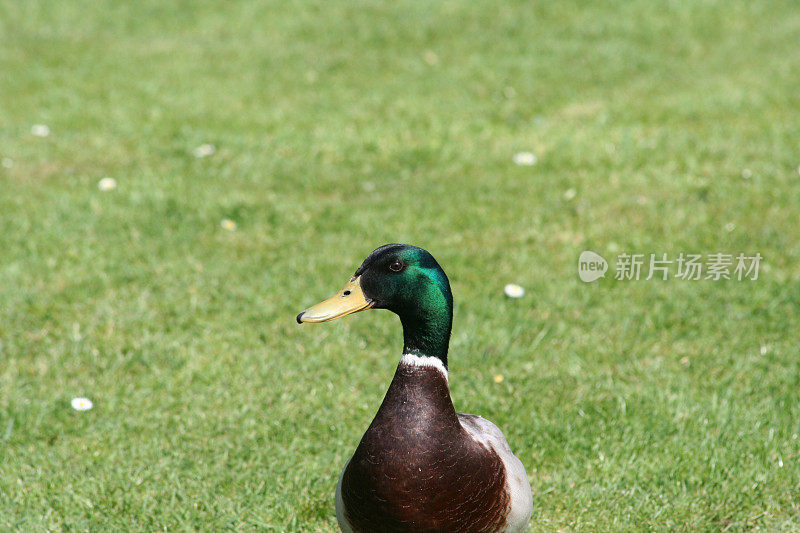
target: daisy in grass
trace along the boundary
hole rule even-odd
[[[77,411],[86,411],[92,409],[94,403],[90,399],[83,397],[76,397],[71,400],[71,407]]]
[[[520,298],[525,295],[525,290],[520,285],[514,284],[508,284],[504,286],[504,291],[507,296],[511,298]]]
[[[525,166],[530,166],[534,165],[537,161],[537,157],[533,153],[529,152],[521,152],[514,154],[512,160],[516,165]]]

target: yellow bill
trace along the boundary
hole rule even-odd
[[[351,278],[349,282],[340,291],[330,298],[309,308],[297,315],[297,323],[310,322],[324,322],[332,320],[372,307],[373,302],[365,297],[361,288],[360,276]]]

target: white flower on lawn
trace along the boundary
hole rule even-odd
[[[98,186],[99,190],[104,191],[109,191],[114,189],[118,186],[116,180],[110,177],[105,177],[98,182]]]
[[[534,165],[537,161],[537,157],[533,153],[529,152],[519,152],[514,155],[512,159],[515,164],[522,166],[530,166]]]
[[[9,158],[3,158],[2,161],[2,166],[5,168],[12,168],[13,166],[13,160]]]
[[[196,158],[201,158],[209,156],[214,154],[216,150],[215,146],[212,144],[202,144],[194,149],[193,153]]]
[[[237,227],[236,222],[230,219],[226,218],[222,220],[220,224],[223,229],[227,231],[235,231]]]
[[[92,409],[93,405],[93,402],[87,398],[81,397],[77,397],[72,399],[71,404],[72,408],[78,411],[86,411]]]
[[[571,188],[564,192],[564,198],[567,200],[571,200],[575,198],[577,194],[577,193],[576,189],[572,188]]]
[[[39,137],[46,137],[50,134],[50,130],[48,126],[43,124],[36,124],[31,127],[31,131],[32,135]]]
[[[504,291],[507,296],[513,298],[520,298],[524,296],[525,292],[524,288],[519,285],[515,284],[508,284],[504,286]]]
[[[748,179],[752,177],[752,172],[750,169],[746,168],[744,169],[743,169],[741,173],[741,177],[744,179]]]

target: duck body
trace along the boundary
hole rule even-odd
[[[452,302],[447,282],[448,320],[426,320],[425,312],[409,316],[400,315],[403,322],[405,342],[404,353],[380,408],[340,476],[335,497],[337,520],[342,531],[359,533],[392,532],[521,532],[529,522],[532,510],[532,494],[524,467],[511,451],[501,431],[492,423],[478,416],[456,413],[450,396],[445,352],[441,353],[441,339],[428,339],[430,351],[438,354],[429,356],[418,347],[422,343],[414,337],[436,337],[436,331],[417,331],[426,324],[440,331],[444,322],[448,342],[452,317]],[[423,250],[403,245],[388,245],[405,249]],[[357,285],[370,287],[370,279]]]
[[[396,532],[418,531],[467,532],[521,531],[529,521],[532,507],[530,487],[523,465],[511,452],[501,432],[490,422],[478,416],[456,413],[450,398],[446,371],[435,364],[427,364],[417,356],[403,356],[380,409],[342,473],[336,494],[337,518],[342,531],[365,532],[377,531]]]

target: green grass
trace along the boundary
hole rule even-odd
[[[581,2],[73,2],[0,0],[0,157],[7,159],[0,178],[0,530],[334,530],[333,492],[339,472],[379,405],[401,351],[398,319],[386,311],[363,313],[332,324],[297,326],[294,314],[338,289],[370,250],[384,242],[407,242],[429,248],[450,275],[456,304],[450,360],[452,393],[457,410],[481,414],[499,424],[528,470],[534,493],[533,531],[790,530],[800,529],[800,268],[800,174],[800,12],[793,1]],[[577,280],[577,256],[586,248],[612,259],[618,253],[760,252],[765,260],[757,282]],[[515,166],[512,154],[532,150],[540,160],[532,167]],[[84,394],[96,403],[92,411],[75,413],[68,402]],[[522,300],[509,300],[501,290],[510,281],[528,289]],[[191,151],[202,142],[218,147],[213,156],[197,160]],[[117,190],[100,193],[96,182],[107,175],[119,181]],[[51,127],[49,138],[30,135],[37,122]],[[223,217],[237,221],[235,233],[220,228]]]

